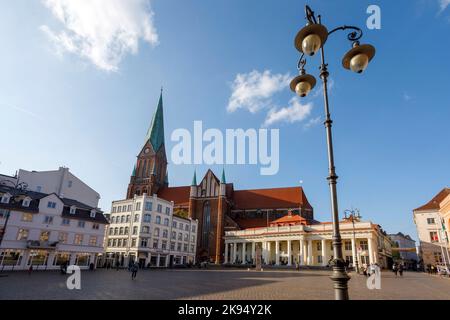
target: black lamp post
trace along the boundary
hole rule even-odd
[[[357,73],[361,73],[365,70],[375,54],[375,48],[370,45],[360,45],[359,41],[362,37],[363,33],[360,28],[346,25],[336,28],[329,32],[325,26],[321,24],[321,16],[319,15],[317,20],[314,13],[308,5],[305,9],[307,24],[304,28],[299,31],[295,39],[295,46],[302,54],[299,60],[298,67],[300,71],[300,75],[293,79],[290,85],[291,89],[301,97],[305,97],[314,87],[316,83],[315,78],[311,75],[306,74],[305,68],[306,62],[305,55],[314,56],[320,49],[321,55],[320,77],[323,83],[323,91],[325,107],[325,124],[327,140],[329,171],[328,179],[331,197],[331,208],[333,220],[333,248],[334,254],[332,279],[334,284],[335,296],[336,300],[349,300],[348,283],[349,277],[345,270],[345,264],[342,251],[342,242],[339,227],[339,216],[336,185],[338,177],[335,170],[332,137],[332,122],[329,108],[328,89],[327,85],[329,76],[328,65],[325,61],[324,46],[329,36],[339,30],[354,30],[348,35],[348,39],[352,44],[352,48],[344,57],[342,63],[344,68],[351,70]]]
[[[359,222],[361,218],[360,211],[357,209],[353,209],[351,210],[345,210],[344,213],[344,219],[348,220],[352,222],[353,230],[353,242],[355,247],[351,247],[353,248],[351,249],[355,251],[355,262],[354,260],[356,274],[357,273],[358,275],[360,272],[359,267],[358,254],[356,246],[355,222],[355,220]]]

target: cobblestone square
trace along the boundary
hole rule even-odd
[[[68,290],[66,286],[67,275],[62,275],[57,272],[36,272],[30,275],[24,272],[0,274],[0,299],[64,299],[76,300],[83,299],[99,299],[103,300],[116,299],[150,300],[159,299],[169,300],[178,299],[196,300],[209,299],[252,300],[306,300],[333,299],[332,283],[329,277],[329,271],[315,270],[302,271],[278,270],[270,270],[261,272],[242,270],[142,270],[138,272],[137,279],[133,281],[129,272],[125,270],[109,270],[83,271],[81,275],[81,290]],[[349,283],[351,299],[398,299],[403,300],[426,299],[450,299],[450,279],[435,277],[422,273],[406,272],[402,279],[389,272],[382,273],[381,290],[367,290],[365,276],[353,274]]]

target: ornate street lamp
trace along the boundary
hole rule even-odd
[[[355,247],[351,247],[353,248],[351,249],[355,251],[355,259],[354,263],[355,267],[356,274],[360,274],[358,256],[358,252],[356,246],[356,240],[355,225],[355,221],[359,222],[362,217],[361,217],[359,209],[355,209],[349,210],[348,209],[344,211],[344,219],[352,222],[353,230],[353,242]]]
[[[345,269],[345,264],[342,251],[342,242],[339,227],[339,216],[336,185],[338,177],[335,170],[332,137],[332,122],[329,108],[328,89],[327,85],[329,76],[328,65],[325,61],[324,46],[329,36],[339,30],[354,30],[348,34],[348,39],[352,44],[352,49],[345,54],[342,63],[345,68],[358,73],[362,73],[366,68],[375,55],[375,47],[366,44],[360,45],[359,41],[362,37],[363,33],[360,28],[346,25],[336,28],[329,32],[325,26],[321,24],[321,16],[319,15],[317,20],[315,14],[308,5],[305,9],[307,24],[304,28],[299,31],[295,39],[295,46],[302,54],[299,60],[298,67],[300,74],[292,81],[290,86],[292,91],[296,92],[301,97],[305,97],[315,85],[316,81],[312,75],[307,75],[304,69],[306,62],[305,56],[314,56],[317,52],[321,51],[321,56],[320,77],[323,83],[323,91],[325,106],[325,125],[326,129],[329,169],[329,175],[327,179],[329,183],[331,198],[331,205],[333,221],[333,248],[334,254],[332,279],[334,284],[335,296],[336,300],[348,300],[348,280],[350,279]]]

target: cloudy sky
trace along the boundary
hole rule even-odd
[[[162,85],[164,89],[167,150],[171,149],[170,133],[177,128],[192,129],[194,120],[202,120],[204,128],[280,128],[280,172],[275,176],[259,176],[259,166],[226,166],[227,178],[238,189],[303,185],[318,220],[330,221],[325,134],[323,127],[323,104],[318,86],[308,98],[300,100],[289,91],[288,83],[296,73],[298,54],[293,46],[294,35],[304,24],[303,1],[237,0],[218,1],[132,0],[17,0],[0,2],[0,99],[2,150],[0,157],[0,173],[11,174],[20,168],[31,170],[49,170],[64,165],[102,194],[102,209],[109,210],[110,201],[124,197],[136,155],[142,144]],[[314,0],[309,4],[323,16],[323,22],[330,28],[345,24],[354,24],[365,28],[363,41],[377,46],[377,55],[365,74],[352,74],[341,67],[341,58],[350,47],[345,33],[336,33],[327,43],[327,56],[331,77],[331,104],[334,128],[340,211],[357,206],[364,217],[382,225],[389,232],[403,231],[416,237],[411,210],[427,201],[450,182],[448,166],[450,156],[448,121],[450,117],[448,75],[450,68],[448,33],[450,29],[450,0],[348,1]],[[190,183],[195,166],[169,166],[170,185],[185,185]],[[379,4],[382,15],[382,30],[368,30],[365,26],[369,4]],[[308,61],[307,70],[318,78],[318,58]],[[206,166],[196,166],[200,175],[206,171]],[[217,174],[222,168],[215,165]]]

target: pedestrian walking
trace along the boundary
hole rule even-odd
[[[135,263],[131,266],[131,268],[132,276],[131,274],[132,280],[135,280],[137,275],[138,269],[138,265],[139,264]]]
[[[398,268],[399,275],[402,277],[403,275],[403,271],[404,269],[402,264],[400,264]]]
[[[31,264],[28,270],[28,275],[32,275],[31,274],[33,270],[33,266]]]
[[[392,267],[392,271],[394,272],[395,276],[397,276],[398,269],[397,264],[394,263]]]

